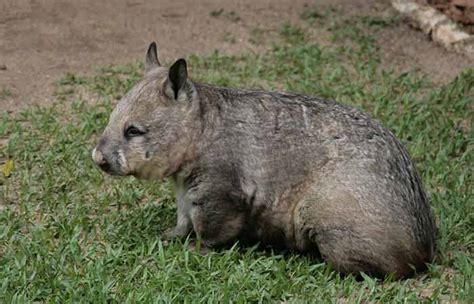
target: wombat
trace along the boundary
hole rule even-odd
[[[405,277],[425,267],[433,258],[435,247],[435,227],[434,218],[417,172],[404,147],[392,133],[368,115],[354,108],[333,101],[291,93],[233,89],[197,83],[188,78],[186,61],[180,58],[168,69],[159,63],[156,44],[152,42],[147,51],[144,78],[118,103],[100,140],[93,152],[93,159],[102,170],[113,175],[130,175],[143,179],[172,179],[177,201],[177,226],[166,233],[166,237],[183,237],[194,232],[204,246],[221,246],[237,240],[250,241],[300,252],[315,252],[342,273],[365,274],[382,277],[390,274],[397,278]]]

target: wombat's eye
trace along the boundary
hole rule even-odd
[[[146,132],[143,131],[134,126],[130,126],[125,130],[125,134],[124,134],[126,138],[128,138],[140,136],[146,133]]]

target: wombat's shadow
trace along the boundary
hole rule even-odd
[[[121,212],[116,221],[117,226],[128,231],[125,236],[114,240],[122,243],[138,245],[141,242],[159,239],[165,243],[165,248],[170,247],[171,244],[187,246],[187,250],[193,250],[198,252],[203,255],[213,252],[218,253],[223,253],[228,250],[233,250],[243,255],[254,252],[267,257],[280,256],[284,259],[296,258],[301,257],[315,263],[320,263],[325,262],[328,266],[325,271],[338,271],[333,266],[324,261],[316,244],[313,244],[311,249],[305,252],[299,252],[288,249],[284,246],[270,246],[254,240],[243,238],[237,241],[210,248],[202,246],[197,240],[195,233],[191,232],[186,238],[178,238],[170,240],[166,240],[162,237],[164,232],[175,224],[175,215],[173,211],[174,207],[167,204],[157,204],[148,204],[141,208],[133,208],[129,209],[125,212]],[[352,276],[358,281],[364,280],[363,275],[354,275],[337,272],[335,273],[342,278]],[[389,279],[389,277],[382,277],[375,274],[368,274],[379,279]],[[414,269],[413,276],[417,276],[420,273]],[[122,235],[121,231],[116,231],[115,236]]]
[[[192,231],[187,237],[170,240],[166,240],[162,237],[165,231],[175,224],[175,220],[174,208],[168,204],[154,203],[141,207],[136,206],[119,212],[120,213],[115,221],[115,226],[123,230],[127,229],[128,233],[121,240],[124,242],[136,242],[140,240],[144,241],[157,238],[163,241],[172,242],[179,242],[184,246],[189,246],[192,251],[196,245],[196,235]],[[231,249],[231,248],[243,254],[250,250],[262,253],[267,256],[280,255],[286,258],[297,255],[311,258],[321,262],[322,258],[316,245],[309,252],[301,253],[290,250],[283,246],[269,246],[253,240],[241,238],[237,241],[210,248],[206,248],[208,253],[210,251],[219,253]]]

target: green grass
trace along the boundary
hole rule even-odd
[[[0,142],[6,142],[0,150],[0,164],[13,159],[15,167],[10,177],[0,177],[0,239],[0,302],[91,302],[95,303],[126,302],[263,302],[400,302],[457,300],[465,303],[473,299],[473,261],[474,241],[472,124],[474,93],[474,70],[466,70],[450,83],[440,86],[415,73],[396,74],[381,68],[377,44],[370,34],[388,26],[396,26],[396,21],[361,17],[339,20],[325,19],[313,11],[307,18],[315,19],[332,33],[333,47],[322,47],[313,43],[307,29],[286,25],[282,29],[280,42],[266,54],[233,57],[217,53],[207,57],[191,56],[189,65],[193,79],[220,85],[295,91],[339,100],[370,112],[387,126],[406,144],[420,171],[438,221],[439,231],[437,260],[426,273],[410,279],[377,281],[367,277],[359,282],[352,276],[342,277],[321,262],[302,255],[262,252],[254,248],[236,247],[202,256],[186,248],[186,242],[163,243],[160,239],[161,232],[174,224],[175,206],[173,195],[167,183],[137,181],[132,178],[116,179],[105,176],[93,165],[90,153],[107,120],[114,103],[141,77],[141,64],[101,69],[94,78],[68,75],[59,81],[58,105],[51,107],[35,107],[10,116],[3,114],[0,121]],[[91,104],[82,98],[84,91],[97,96],[100,102]]]
[[[12,93],[9,88],[3,86],[1,87],[0,88],[0,100],[5,99],[8,97],[12,96]]]

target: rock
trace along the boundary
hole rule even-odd
[[[470,58],[474,58],[474,36],[466,32],[444,14],[430,6],[417,3],[416,0],[392,0],[392,5],[401,13],[410,19],[425,33],[431,36],[434,41],[448,49],[453,49],[458,52],[463,54]],[[457,14],[463,12],[456,7],[453,8],[460,11],[453,12],[452,9],[444,12],[450,12],[452,16]],[[465,3],[460,0],[460,2]]]

